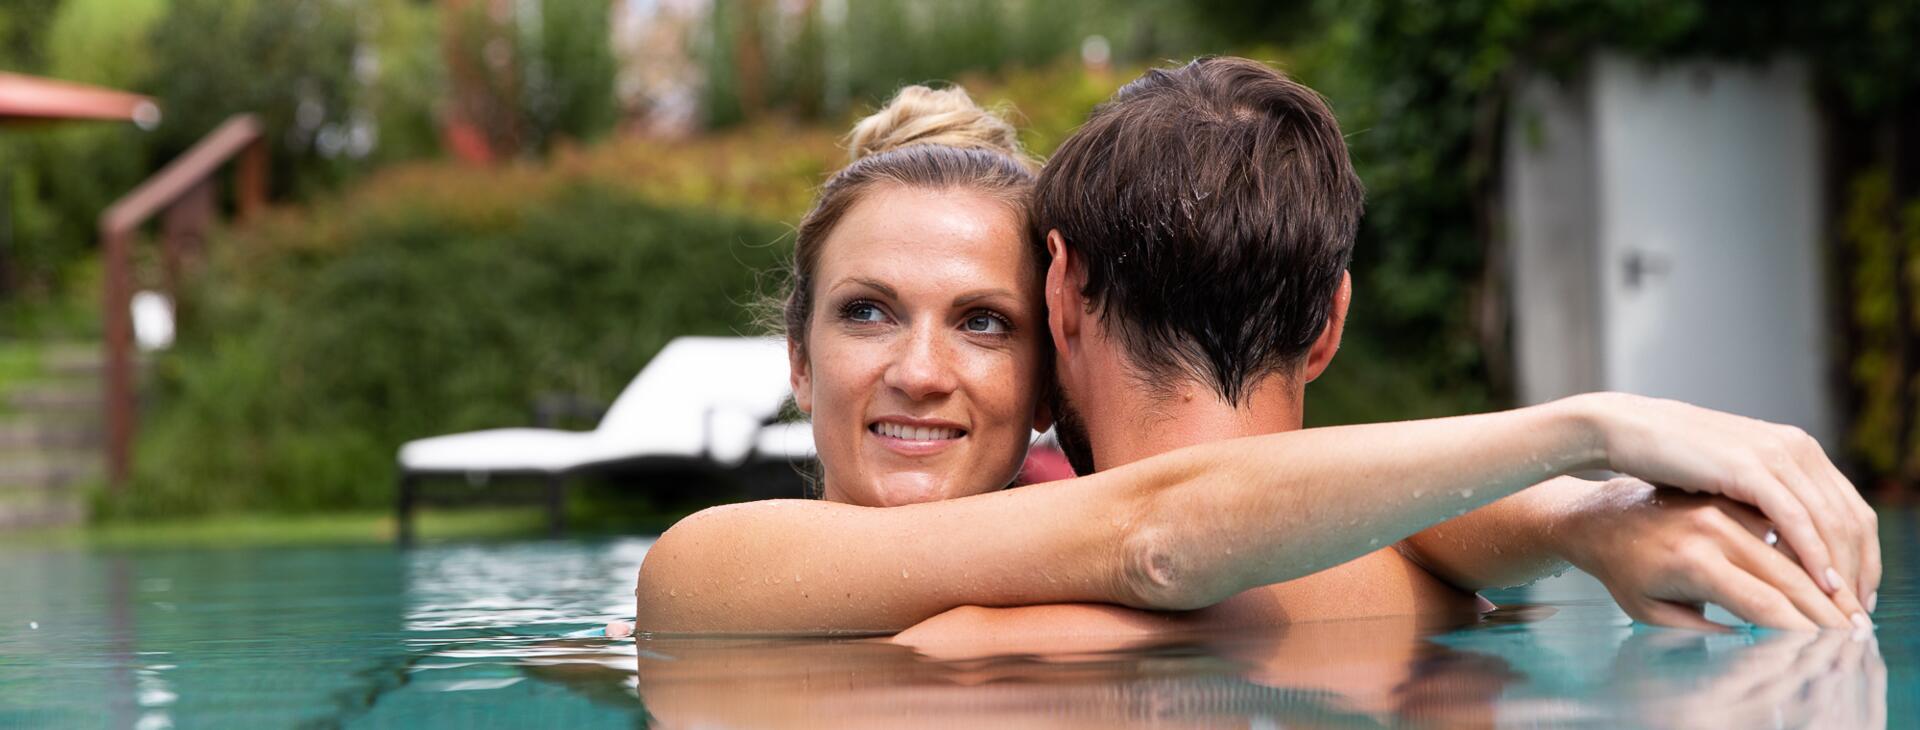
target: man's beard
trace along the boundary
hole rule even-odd
[[[1083,421],[1070,403],[1063,389],[1056,384],[1051,393],[1051,409],[1054,416],[1054,433],[1062,451],[1067,458],[1076,475],[1088,475],[1095,472],[1095,462],[1092,447]]]

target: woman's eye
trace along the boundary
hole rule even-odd
[[[991,314],[979,313],[971,316],[964,323],[964,329],[969,332],[992,334],[1006,334],[1010,329],[1009,325],[1002,319]]]
[[[851,321],[868,322],[878,322],[884,320],[884,314],[878,306],[870,302],[855,302],[846,306],[843,310],[843,317]]]

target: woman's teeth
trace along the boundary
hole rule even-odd
[[[962,433],[959,429],[928,427],[915,427],[882,422],[871,425],[870,430],[877,434],[899,439],[915,441],[924,441],[945,440],[958,438]]]

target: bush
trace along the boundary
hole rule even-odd
[[[116,507],[124,514],[176,514],[223,510],[297,510],[382,507],[390,501],[395,448],[407,439],[472,429],[529,424],[531,399],[542,392],[568,392],[610,400],[669,338],[684,334],[742,334],[751,330],[743,305],[758,292],[757,272],[770,271],[785,254],[784,228],[730,215],[659,207],[608,185],[572,181],[548,190],[524,191],[519,203],[499,210],[424,207],[364,215],[344,201],[318,207],[311,215],[290,216],[230,240],[188,304],[182,341],[158,363],[152,405],[142,436],[132,501]]]

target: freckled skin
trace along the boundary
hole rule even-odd
[[[828,500],[866,506],[888,506],[944,500],[1000,489],[1011,481],[1023,459],[1039,405],[1046,326],[1039,273],[1021,240],[1021,220],[1006,203],[970,190],[926,190],[895,186],[872,191],[853,207],[823,243],[814,281],[814,308],[807,327],[805,350],[792,349],[792,377],[797,406],[812,415]],[[926,453],[905,453],[869,429],[887,418],[934,419],[965,432]]]

